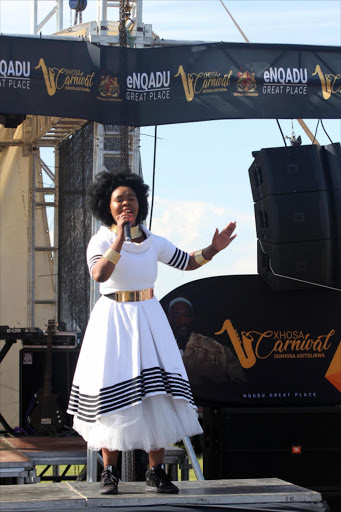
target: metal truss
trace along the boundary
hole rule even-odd
[[[37,35],[49,20],[54,16],[56,17],[56,32],[57,32],[63,29],[63,0],[55,0],[55,5],[47,15],[38,23],[38,8],[39,0],[31,0],[31,33]]]
[[[22,138],[6,137],[0,140],[0,152],[11,146],[22,146],[23,156],[33,158],[33,169],[29,196],[31,216],[29,229],[30,273],[30,296],[28,300],[31,306],[31,325],[35,326],[36,306],[49,304],[53,306],[56,318],[58,318],[57,306],[58,288],[58,249],[58,178],[59,160],[58,145],[83,127],[87,120],[47,116],[34,116],[28,115],[23,124]],[[97,0],[97,21],[82,23],[63,29],[63,2],[68,0],[55,0],[55,5],[42,21],[38,21],[38,6],[43,0],[31,0],[31,35],[36,36],[55,15],[56,25],[56,32],[53,37],[60,39],[82,37],[89,42],[107,45],[116,45],[120,43],[119,33],[120,27],[118,22],[108,20],[109,8],[111,17],[113,9],[120,10],[121,2],[112,0]],[[121,158],[119,143],[122,135],[119,126],[94,124],[93,155],[93,176],[104,169],[111,171],[118,165]],[[125,24],[127,32],[127,44],[138,48],[164,44],[168,46],[181,43],[178,41],[160,41],[158,37],[152,33],[152,26],[142,23],[142,0],[129,0],[131,7],[129,19]],[[54,299],[36,299],[36,255],[43,252],[50,254],[51,272],[54,277]],[[36,212],[38,208],[45,211],[43,229],[48,232],[46,208],[54,208],[54,243],[38,246],[36,242]],[[134,173],[141,174],[140,148],[140,132],[138,128],[127,128],[128,164]],[[123,453],[122,471],[122,479],[126,481],[134,480],[134,452]],[[87,459],[87,481],[97,481],[97,453],[88,450]],[[55,163],[54,170],[49,168],[40,156],[39,148],[50,148],[55,150]],[[98,296],[98,289],[92,281],[90,293],[90,303],[92,307]],[[195,466],[197,478],[203,479],[199,465]],[[50,185],[43,185],[42,172],[48,177]],[[92,232],[98,231],[98,223],[93,220]],[[195,455],[191,457],[192,463],[196,459]],[[116,19],[120,17],[118,11]]]
[[[53,173],[40,158],[39,147],[50,147],[55,149],[55,156],[56,160],[55,169],[58,170],[58,145],[85,124],[86,120],[52,117],[28,116],[24,124],[23,139],[14,143],[23,145],[23,154],[33,154],[33,169],[31,219],[31,316],[33,321],[35,314],[35,308],[38,303],[35,297],[35,254],[39,251],[50,251],[54,266],[53,274],[57,274],[57,256],[56,243],[48,247],[35,247],[35,212],[37,207],[56,207],[58,203],[58,172]],[[54,15],[56,19],[56,37],[82,37],[90,42],[108,45],[120,45],[119,28],[119,22],[109,21],[108,18],[119,20],[121,1],[97,0],[97,20],[86,23],[79,23],[69,27],[64,29],[63,24],[63,0],[56,0],[56,4],[43,20],[38,21],[38,5],[44,0],[32,0],[31,19],[31,33],[36,36]],[[94,123],[93,158],[93,176],[103,170],[113,171],[119,167],[122,156],[122,132],[119,126]],[[152,42],[152,34],[151,25],[144,26],[142,22],[142,0],[130,0],[131,8],[130,18],[126,23],[128,45],[136,47],[151,46]],[[140,130],[136,128],[128,128],[126,138],[128,163],[133,172],[141,174],[141,167],[139,147],[140,143]],[[123,479],[127,481],[133,480],[134,452],[123,453]],[[97,467],[97,453],[88,451],[87,480],[92,481],[96,480]],[[55,185],[47,188],[37,186],[37,168],[42,168]],[[98,287],[91,283],[90,298],[91,309],[98,297]],[[37,201],[38,192],[44,197],[53,194],[55,198],[51,201],[41,200]],[[55,238],[58,231],[58,214],[54,218],[54,226]],[[57,319],[57,279],[55,285],[55,310]],[[98,228],[98,222],[93,220],[92,232],[96,232]],[[0,141],[0,148],[10,145],[10,141]]]

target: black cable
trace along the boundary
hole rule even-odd
[[[270,258],[266,251],[264,249],[261,240],[258,239],[262,252],[267,256],[268,261],[268,265],[270,270],[274,276],[291,280],[301,283],[302,283],[325,288],[338,291],[341,292],[341,288],[337,288],[326,285],[301,279],[295,278],[291,276],[285,275],[280,274],[275,272],[272,267],[272,263]]]
[[[277,118],[276,121],[277,123],[282,136],[285,146],[287,146],[287,144],[283,133],[279,122]]]
[[[14,431],[11,426],[10,426],[0,412],[0,424],[2,424],[5,429],[5,431],[9,434],[13,434],[14,432]]]
[[[152,188],[151,207],[150,214],[149,229],[151,232],[152,218],[153,212],[154,198],[155,178],[156,157],[157,134],[157,126],[155,126],[154,139],[154,149],[153,168]]]
[[[322,120],[320,120],[322,127],[324,131],[331,143],[332,145],[333,143],[326,130],[323,124]]]
[[[317,132],[320,120],[318,120],[316,127],[316,128],[313,141],[312,140],[312,145],[313,145],[316,139]]]

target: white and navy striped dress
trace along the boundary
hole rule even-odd
[[[72,386],[68,412],[74,416],[74,428],[88,443],[89,449],[98,450],[103,447],[113,450],[143,449],[147,451],[159,449],[179,440],[202,432],[198,419],[187,376],[178,347],[164,312],[156,298],[144,301],[120,303],[105,297],[116,291],[129,291],[153,288],[157,275],[158,260],[182,271],[187,267],[189,256],[164,238],[154,235],[143,227],[147,237],[142,243],[124,242],[121,252],[121,257],[109,279],[100,285],[101,296],[92,311],[84,338]],[[96,262],[111,245],[116,235],[103,225],[88,244],[87,256],[90,272]]]

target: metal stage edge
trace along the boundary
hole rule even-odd
[[[29,485],[1,485],[0,511],[31,511],[59,509],[65,511],[80,511],[87,507],[88,512],[98,510],[98,507],[112,507],[117,511],[147,510],[152,509],[158,512],[163,510],[182,510],[182,507],[192,507],[195,512],[196,506],[202,511],[214,507],[222,508],[226,510],[278,510],[300,512],[327,512],[329,509],[322,500],[321,494],[275,478],[264,479],[187,481],[176,482],[180,490],[178,495],[145,493],[145,482],[128,482],[119,484],[119,494],[112,496],[99,495],[99,482],[90,483],[80,482],[64,482],[51,484]]]

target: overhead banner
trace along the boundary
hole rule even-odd
[[[144,126],[219,119],[302,118],[339,118],[341,107],[341,61],[339,47],[237,43],[219,43],[140,49],[103,46],[82,41],[0,36],[0,113],[46,115],[86,119],[105,124]]]
[[[341,405],[341,294],[337,291],[320,288],[279,293],[271,290],[258,275],[216,277],[199,280],[186,284],[174,290],[160,301],[169,320],[179,347],[197,405],[226,407],[233,406],[257,407],[262,406]]]

